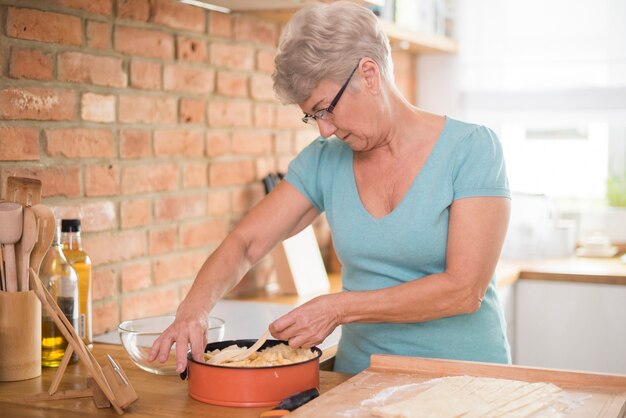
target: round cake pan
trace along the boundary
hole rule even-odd
[[[275,406],[284,398],[299,392],[314,388],[319,389],[319,361],[322,351],[316,347],[312,347],[316,357],[307,361],[293,364],[267,367],[230,367],[203,363],[193,360],[189,352],[188,357],[188,366],[186,373],[189,395],[196,400],[215,405],[237,407],[258,407]],[[224,348],[236,344],[241,347],[251,347],[257,340],[232,340],[210,343],[205,348],[205,352]],[[268,340],[259,350],[287,342],[279,340]],[[185,378],[185,372],[180,376]]]

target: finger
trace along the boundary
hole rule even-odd
[[[269,326],[270,333],[274,336],[277,336],[291,326],[295,322],[289,312],[281,317],[272,322]]]
[[[174,342],[174,337],[170,334],[162,334],[159,338],[157,357],[159,362],[163,363],[168,360],[169,353]]]
[[[176,344],[176,369],[177,373],[181,373],[185,370],[187,363],[187,353],[188,349],[189,341],[188,335],[185,333],[181,333],[177,339]]]
[[[199,332],[194,332],[190,335],[190,339],[192,358],[196,361],[200,362],[204,362],[204,357],[203,355],[205,346],[206,346],[205,338],[206,333],[202,330],[197,331]]]
[[[160,349],[160,341],[162,337],[163,336],[159,336],[153,343],[153,344],[148,355],[148,361],[150,362],[154,361],[157,357],[159,353]]]

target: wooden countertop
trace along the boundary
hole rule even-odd
[[[121,345],[94,344],[93,354],[101,365],[105,365],[105,354],[109,354],[119,362],[136,392],[139,399],[127,408],[125,416],[140,418],[149,417],[168,417],[203,418],[258,417],[261,412],[272,408],[235,408],[214,406],[197,401],[188,396],[186,383],[177,376],[159,376],[144,371],[135,366],[127,356]],[[118,416],[113,408],[97,409],[91,398],[87,398],[34,402],[26,402],[24,398],[28,395],[47,391],[56,369],[44,368],[41,377],[23,381],[0,383],[0,415],[8,417],[52,417],[65,418]],[[79,389],[86,387],[87,370],[79,363],[68,367],[58,390]],[[320,392],[324,393],[353,376],[334,372],[320,371]]]

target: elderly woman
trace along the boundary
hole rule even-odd
[[[341,264],[343,292],[316,297],[270,324],[271,335],[294,346],[308,347],[321,343],[338,325],[343,325],[334,370],[355,373],[369,366],[369,354],[378,353],[506,363],[511,361],[504,320],[496,293],[494,272],[507,228],[509,213],[509,192],[501,146],[495,134],[487,128],[424,111],[408,103],[394,85],[389,43],[375,16],[366,9],[350,3],[338,2],[304,9],[295,14],[281,36],[273,78],[275,90],[284,102],[297,104],[304,112],[303,122],[317,126],[321,137],[304,149],[290,164],[286,178],[249,213],[202,266],[191,290],[178,309],[175,323],[154,344],[150,358],[164,361],[174,340],[177,344],[178,371],[185,367],[188,343],[194,358],[202,359],[207,316],[216,301],[238,282],[245,272],[278,243],[302,230],[325,211]]]

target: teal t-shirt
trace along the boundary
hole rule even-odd
[[[392,212],[379,219],[372,217],[363,206],[357,190],[353,169],[353,151],[339,139],[316,139],[290,163],[286,180],[307,197],[320,213],[325,212],[332,233],[335,249],[342,264],[342,283],[344,291],[361,291],[385,288],[445,271],[450,204],[456,199],[478,196],[510,196],[502,150],[497,136],[486,127],[461,122],[447,117],[444,128],[429,157],[402,200]],[[376,353],[502,363],[510,363],[510,351],[506,336],[506,325],[496,292],[494,276],[488,287],[480,309],[475,313],[416,323],[344,323],[335,363],[335,371],[357,373],[369,366],[370,355]]]

